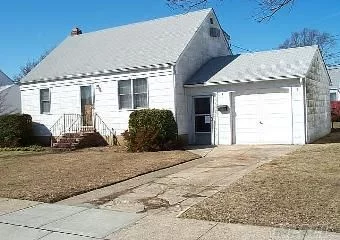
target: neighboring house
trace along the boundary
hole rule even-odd
[[[20,89],[18,85],[14,84],[14,82],[5,74],[0,70],[0,115],[10,114],[15,113],[19,113],[22,111],[21,110]]]
[[[330,87],[330,100],[333,101],[340,101],[340,65],[336,65],[338,66],[330,66],[329,65],[328,70],[332,83]]]
[[[36,136],[57,135],[75,129],[87,128],[94,129],[103,134],[100,129],[103,125],[119,134],[128,129],[128,120],[130,113],[136,109],[149,108],[169,109],[173,111],[178,127],[179,134],[191,144],[302,144],[310,142],[330,133],[329,78],[319,50],[317,46],[283,50],[277,50],[233,56],[228,42],[230,38],[222,29],[212,8],[195,12],[83,34],[76,28],[69,37],[56,48],[34,69],[21,81],[23,112],[32,115],[34,121],[40,123],[35,129]]]

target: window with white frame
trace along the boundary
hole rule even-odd
[[[40,112],[41,114],[46,113],[50,113],[50,103],[51,105],[50,96],[50,89],[40,89]]]
[[[131,109],[146,108],[148,107],[147,90],[147,79],[143,78],[138,79],[124,80],[118,81],[119,106],[120,109]]]

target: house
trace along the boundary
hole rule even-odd
[[[14,82],[5,74],[0,70],[0,115],[2,115],[14,113],[19,113],[22,111],[21,110],[20,89],[18,85],[14,84]]]
[[[268,51],[238,55],[233,55],[230,48],[230,37],[223,31],[213,10],[206,9],[199,11],[83,34],[80,29],[76,29],[35,68],[21,82],[23,112],[32,115],[34,121],[39,123],[35,128],[35,134],[41,138],[45,138],[83,129],[94,129],[103,135],[111,130],[119,134],[128,129],[128,117],[133,110],[144,108],[172,109],[178,126],[179,135],[191,144],[303,144],[311,142],[329,133],[331,129],[329,99],[329,77],[319,49],[315,46],[292,49]]]
[[[330,100],[333,101],[340,101],[340,65],[335,65],[337,66],[330,66],[329,65],[328,70],[331,80],[332,84],[330,86]]]

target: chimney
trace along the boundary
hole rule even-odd
[[[73,29],[72,28],[71,35],[72,36],[74,36],[82,34],[82,30],[81,30],[77,27]]]

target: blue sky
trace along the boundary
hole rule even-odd
[[[109,1],[99,0],[93,1],[87,0],[83,1],[71,0],[46,1],[38,0],[33,1],[11,0],[3,0],[1,4],[0,15],[0,69],[11,77],[19,71],[19,66],[25,64],[28,60],[36,58],[44,51],[58,45],[66,37],[74,26],[79,26],[84,32],[88,32],[135,22],[182,13],[180,10],[170,8],[165,4],[165,0],[115,0]],[[232,44],[255,51],[275,48],[289,36],[291,32],[300,30],[305,27],[318,29],[336,35],[340,34],[340,5],[339,0],[329,0],[325,1],[317,0],[296,0],[294,6],[280,11],[271,21],[264,23],[257,23],[252,17],[256,8],[255,0],[214,0],[207,6],[214,8],[224,30],[231,36]],[[234,48],[234,53],[243,52],[239,49]],[[340,52],[340,40],[336,49]]]

